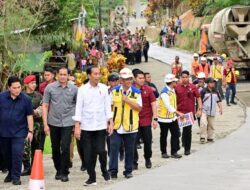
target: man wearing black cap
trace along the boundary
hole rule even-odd
[[[207,138],[208,143],[209,142],[213,142],[214,140],[214,123],[216,112],[216,104],[218,104],[219,108],[220,114],[222,114],[222,107],[221,98],[218,91],[215,88],[216,81],[212,78],[210,77],[206,80],[207,86],[207,88],[203,89],[201,92],[201,96],[203,104],[202,107],[201,126],[200,141],[201,143],[205,143]]]

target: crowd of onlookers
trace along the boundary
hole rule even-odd
[[[180,18],[179,17],[171,16],[171,17],[168,22],[165,22],[162,27],[161,29],[160,36],[160,46],[167,47],[175,47],[176,35],[182,33],[182,22]]]

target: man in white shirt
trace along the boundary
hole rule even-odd
[[[183,157],[181,155],[177,153],[180,148],[179,143],[179,128],[177,120],[177,115],[182,116],[184,114],[178,111],[177,110],[177,104],[175,91],[174,89],[177,83],[178,79],[172,74],[167,74],[165,77],[164,82],[166,85],[163,89],[160,95],[158,105],[158,120],[160,127],[161,131],[160,134],[160,145],[162,156],[162,158],[168,158],[170,157],[167,153],[167,142],[168,130],[170,130],[171,134],[171,157],[173,158],[179,158]]]
[[[76,110],[74,118],[76,122],[75,127],[75,138],[80,139],[80,143],[82,143],[84,151],[84,158],[86,165],[87,171],[89,175],[89,179],[85,182],[84,186],[92,185],[96,185],[96,176],[95,167],[97,159],[97,155],[99,155],[101,163],[102,174],[105,180],[108,181],[110,180],[110,176],[108,172],[106,167],[107,163],[107,153],[105,149],[106,131],[111,135],[113,131],[113,126],[110,97],[108,92],[108,88],[106,85],[99,83],[100,78],[101,76],[99,67],[94,66],[87,69],[89,81],[86,85],[81,86],[78,91],[77,97]]]
[[[113,108],[114,116],[113,114],[114,126],[114,132],[110,138],[110,153],[109,170],[112,179],[117,178],[118,168],[118,157],[120,145],[123,141],[125,149],[125,170],[122,174],[127,178],[133,177],[132,172],[133,168],[134,152],[134,146],[138,130],[139,120],[139,112],[141,111],[142,105],[141,93],[140,90],[132,86],[133,75],[131,69],[125,68],[120,71],[121,84],[113,89],[111,94],[112,98]]]

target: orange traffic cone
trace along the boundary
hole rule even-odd
[[[32,169],[29,184],[29,190],[45,190],[44,174],[43,165],[42,151],[40,150],[36,150],[35,152],[34,159],[32,167]]]

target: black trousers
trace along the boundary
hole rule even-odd
[[[135,53],[135,62],[137,63],[141,63],[141,50],[137,50]]]
[[[8,168],[7,161],[8,160],[7,157],[6,152],[4,148],[5,146],[6,148],[6,145],[2,139],[0,137],[0,148],[1,146],[0,151],[0,170],[6,170]]]
[[[145,127],[139,127],[138,135],[142,138],[144,146],[144,156],[145,160],[150,159],[152,156],[152,130],[151,126],[147,126]],[[135,143],[134,154],[134,164],[137,165],[138,165],[138,161],[139,157],[137,147],[136,148],[137,144],[138,143]]]
[[[185,151],[190,151],[191,149],[192,133],[192,126],[188,126],[183,128],[182,137],[182,146],[183,146]]]
[[[148,62],[148,49],[143,49],[143,53],[145,60],[145,62]]]
[[[82,145],[81,141],[76,139],[77,150],[80,158],[81,160],[81,167],[85,167],[84,154],[83,143]]]
[[[21,175],[22,163],[23,153],[24,149],[24,145],[25,137],[21,137],[23,138],[2,138],[2,143],[6,146],[2,147],[1,148],[1,149],[4,148],[4,152],[6,156],[7,160],[8,169],[9,173],[8,175],[12,177],[10,178],[13,180],[19,180]]]
[[[91,180],[95,181],[96,179],[96,175],[95,168],[97,159],[97,155],[99,155],[99,159],[103,175],[107,174],[108,173],[107,168],[107,152],[105,149],[106,134],[106,130],[92,131],[86,131],[82,130],[81,133],[81,144],[83,145],[84,153],[84,159],[89,177]]]
[[[62,175],[68,175],[69,173],[70,153],[70,149],[71,137],[73,126],[65,127],[58,127],[49,125],[50,129],[50,134],[52,146],[52,157],[56,171]]]
[[[180,149],[179,140],[179,128],[177,120],[174,121],[170,123],[167,123],[159,122],[161,132],[160,133],[160,143],[161,153],[163,154],[167,153],[167,142],[168,130],[170,130],[171,136],[171,141],[170,139],[171,145],[171,155],[175,153]]]

